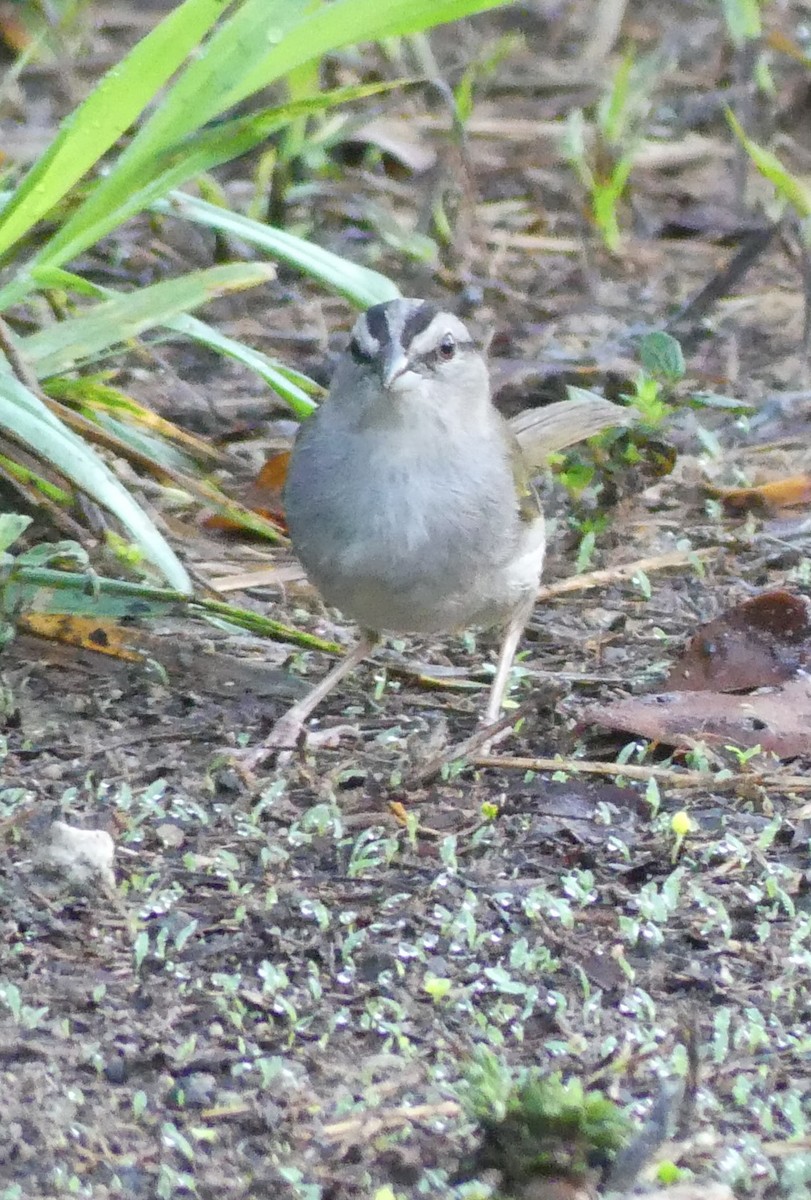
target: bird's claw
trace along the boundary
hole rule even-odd
[[[335,749],[343,736],[351,735],[357,737],[359,731],[356,726],[345,724],[321,730],[307,730],[299,719],[286,720],[287,713],[277,721],[263,742],[257,746],[241,750],[231,751],[230,756],[232,764],[239,773],[251,777],[256,769],[275,756],[277,765],[287,764],[295,750]]]

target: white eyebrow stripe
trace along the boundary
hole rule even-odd
[[[444,335],[450,332],[459,343],[469,343],[471,339],[469,332],[460,320],[452,314],[446,313],[440,313],[431,322],[426,329],[415,335],[406,349],[409,356],[418,358],[435,350]]]
[[[364,315],[361,319],[357,321],[353,331],[352,336],[357,343],[358,347],[362,354],[372,357],[378,354],[380,347],[380,342],[370,332]]]

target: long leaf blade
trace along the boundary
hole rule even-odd
[[[118,64],[109,71],[86,99],[65,121],[49,148],[21,183],[0,218],[0,253],[4,252],[41,219],[99,159],[132,123],[223,12],[223,0],[185,0],[158,25]]]
[[[202,129],[163,150],[140,149],[137,139],[109,173],[97,182],[89,196],[44,246],[31,265],[29,274],[34,276],[39,268],[50,269],[72,259],[127,220],[190,179],[244,154],[297,117],[314,114],[348,102],[382,92],[412,81],[387,82],[342,88]],[[7,289],[0,293],[0,304],[21,298]]]
[[[301,65],[349,45],[412,34],[480,12],[508,4],[512,0],[335,0],[309,9],[301,18],[253,68],[247,63],[237,82],[222,99],[222,111],[267,86]]]
[[[349,261],[302,238],[209,203],[182,192],[174,192],[171,197],[152,206],[155,211],[183,217],[211,229],[238,237],[288,263],[331,287],[360,308],[397,298],[401,295],[395,284],[384,275]]]
[[[80,315],[46,328],[21,340],[21,348],[39,378],[64,372],[80,362],[90,361],[111,346],[117,345],[229,291],[240,290],[270,281],[276,272],[271,264],[255,263],[228,264],[194,272],[106,300]]]
[[[304,420],[318,406],[305,391],[290,377],[292,373],[261,352],[221,333],[216,329],[192,316],[182,315],[164,323],[166,327],[200,343],[220,354],[240,362],[255,372],[286,402],[297,417]]]
[[[40,458],[48,461],[69,480],[109,511],[115,514],[141,548],[148,560],[158,568],[171,586],[185,593],[193,591],[189,576],[173,551],[145,512],[136,502],[93,449],[57,421],[41,402],[12,375],[0,366],[0,426],[6,433],[27,446]]]

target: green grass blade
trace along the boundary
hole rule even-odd
[[[258,374],[289,406],[294,414],[301,419],[306,417],[316,408],[316,403],[296,381],[297,374],[263,353],[222,334],[217,330],[194,317],[183,315],[163,323],[166,327],[196,341],[221,354],[240,362]],[[298,376],[312,387],[314,383],[303,376]]]
[[[209,203],[182,192],[175,192],[171,197],[152,206],[155,211],[185,218],[210,229],[238,237],[299,269],[308,275],[328,285],[360,308],[399,297],[400,293],[395,284],[382,274],[351,262],[302,238]]]
[[[0,580],[0,614],[10,618],[19,613],[90,615],[112,619],[131,619],[141,622],[173,615],[222,622],[255,635],[288,640],[304,646],[334,654],[342,653],[340,645],[302,632],[264,615],[220,601],[194,598],[184,592],[98,576],[43,567],[28,567],[21,561],[22,555],[4,580]]]
[[[28,273],[32,286],[40,268],[50,269],[72,259],[121,224],[190,179],[244,154],[296,118],[321,112],[342,104],[393,89],[414,81],[405,80],[336,89],[319,95],[221,123],[198,131],[162,152],[150,152],[147,158],[126,152],[108,175],[98,181],[88,198],[46,244],[31,264]],[[12,293],[13,286],[0,292],[0,306],[21,299],[19,292]]]
[[[195,168],[185,173],[182,141],[229,107],[221,99],[256,56],[264,53],[269,40],[295,21],[306,0],[243,0],[232,16],[215,29],[199,54],[186,67],[183,73],[120,156],[108,175],[99,181],[88,198],[45,247],[37,260],[52,266],[64,263],[146,205],[157,195],[163,195],[195,173]],[[181,150],[176,163],[166,165],[166,156]],[[164,162],[167,181],[158,183]],[[247,144],[234,152],[243,153]],[[0,293],[0,302],[5,301],[5,293]],[[228,156],[208,162],[225,161]]]
[[[118,518],[141,548],[146,558],[156,566],[171,585],[183,592],[192,592],[191,582],[184,568],[168,544],[147,515],[134,500],[96,452],[57,420],[38,399],[13,376],[0,366],[0,428],[16,440],[30,448],[39,459],[47,461],[65,477]]]
[[[147,160],[150,154],[176,143],[189,133],[217,117],[233,106],[229,97],[237,81],[267,57],[269,47],[284,44],[312,6],[312,0],[242,0],[234,12],[213,31],[200,54],[190,61],[160,108],[153,114],[137,136],[130,149],[132,159]]]
[[[324,390],[307,376],[286,364],[231,338],[199,319],[184,313],[161,322],[163,327],[204,345],[215,352],[240,362],[254,371],[288,404],[295,415],[302,419],[311,413],[315,406],[312,396],[320,397]],[[80,291],[95,298],[104,300],[117,296],[113,290],[89,284],[80,277],[54,267],[42,273],[44,286],[64,288],[69,291]],[[51,389],[50,394],[63,398]],[[197,448],[198,457],[201,448]]]
[[[331,0],[333,2],[310,8],[255,66],[247,60],[234,85],[222,98],[222,111],[234,105],[305,63],[348,45],[416,33],[482,11],[506,5],[512,0]]]
[[[274,269],[267,263],[234,263],[194,272],[104,301],[86,312],[21,339],[20,347],[39,378],[64,372],[79,363],[92,360],[110,347],[126,341],[186,311],[228,292],[252,287],[273,279]]]
[[[803,179],[792,174],[775,154],[756,142],[747,135],[731,110],[727,110],[726,116],[731,127],[757,169],[774,187],[778,195],[790,204],[802,219],[807,219],[811,214],[811,192]]]
[[[38,161],[16,190],[0,219],[0,255],[41,219],[100,158],[131,124],[222,13],[224,0],[185,0],[158,25],[118,64],[110,70],[82,104],[67,118],[50,147]]]
[[[182,615],[190,600],[183,591],[158,588],[132,582],[94,576],[91,589],[89,575],[43,567],[32,567],[14,564],[7,578],[0,585],[0,613],[11,617],[19,613],[90,615],[112,619],[125,619],[138,617],[155,618],[173,614]]]

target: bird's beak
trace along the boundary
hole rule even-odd
[[[396,379],[409,370],[411,365],[407,356],[399,346],[393,344],[382,365],[381,376],[383,387],[388,390]]]

